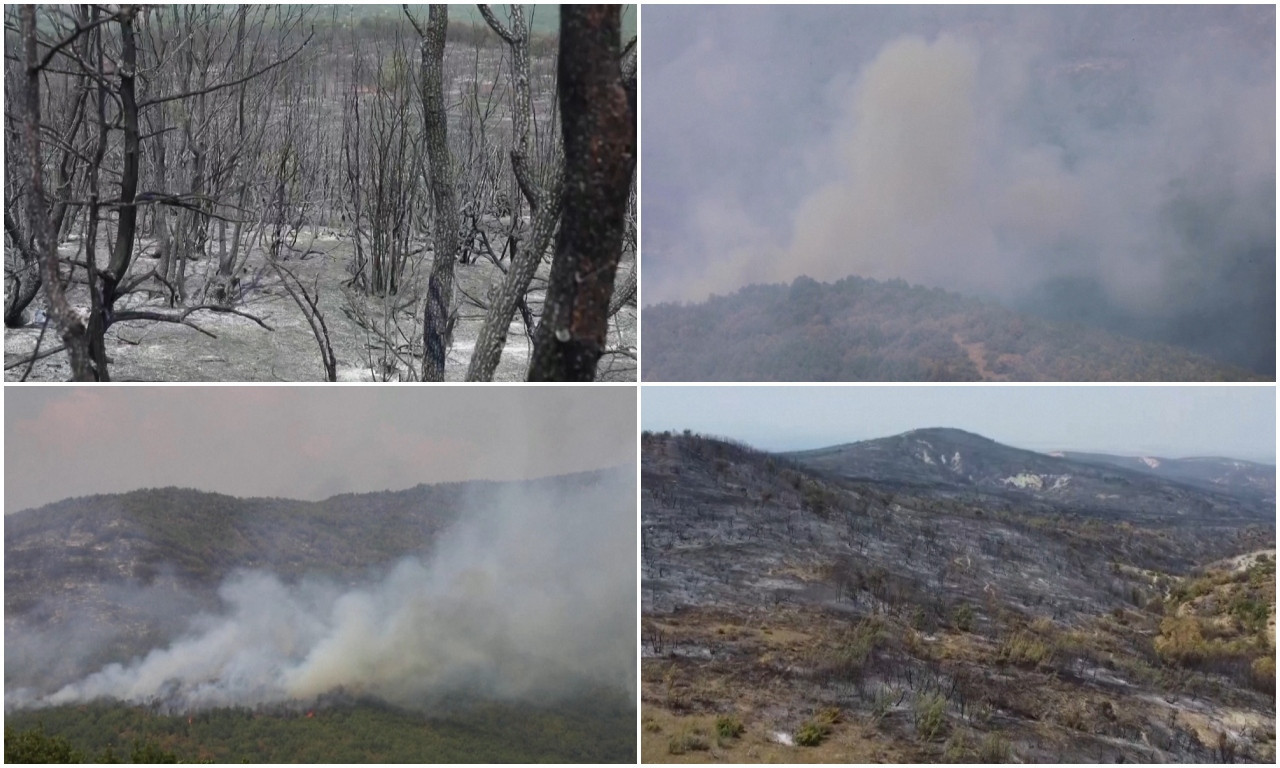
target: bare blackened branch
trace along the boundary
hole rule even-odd
[[[287,63],[300,53],[312,39],[314,35],[313,29],[301,44],[285,58],[277,60],[245,76],[204,88],[150,99],[137,104],[139,109],[171,101],[186,99],[240,85]]]
[[[204,311],[240,316],[250,320],[266,330],[271,331],[276,330],[256,316],[246,312],[232,308],[219,305],[202,304],[197,306],[187,308],[176,314],[169,314],[144,310],[126,310],[118,312],[114,315],[114,322],[123,322],[145,320],[183,324],[193,328],[211,337],[216,338],[214,334],[187,322],[187,318],[195,312]]]

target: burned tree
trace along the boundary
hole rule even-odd
[[[565,173],[561,222],[543,315],[535,336],[535,348],[528,375],[530,381],[564,380],[593,381],[596,366],[605,348],[609,306],[622,247],[629,196],[636,163],[636,92],[634,76],[627,78],[622,71],[621,10],[619,6],[562,6],[561,15],[560,57],[558,66],[560,106],[564,141]]]
[[[426,30],[414,21],[406,5],[403,9],[419,33],[422,69],[421,94],[432,206],[434,217],[434,251],[424,312],[422,380],[443,382],[446,355],[451,341],[452,326],[453,270],[457,258],[459,226],[452,163],[447,140],[447,122],[443,94],[443,70],[448,14],[448,5],[430,5]]]
[[[5,168],[6,370],[36,376],[163,378],[171,369],[205,378],[205,362],[225,365],[212,378],[294,378],[280,368],[293,360],[261,353],[259,346],[296,350],[295,331],[309,329],[320,349],[325,377],[443,380],[456,337],[471,380],[525,375],[529,368],[502,357],[511,337],[525,336],[508,358],[532,353],[544,308],[604,316],[608,343],[596,374],[610,377],[633,353],[625,308],[635,293],[634,274],[614,276],[579,258],[565,271],[563,261],[593,237],[580,227],[610,206],[591,202],[606,185],[591,180],[607,170],[620,187],[612,206],[621,216],[621,254],[628,259],[634,248],[634,124],[625,147],[598,144],[573,171],[591,188],[565,189],[561,103],[590,104],[571,94],[595,88],[602,74],[623,92],[618,103],[634,122],[633,46],[615,40],[595,54],[571,33],[563,48],[582,73],[576,82],[558,70],[561,39],[555,30],[537,33],[527,6],[480,10],[485,22],[448,25],[447,8],[405,10],[390,18],[334,6],[329,12],[293,6],[39,6],[6,8],[6,143],[15,150]],[[223,342],[189,344],[190,355],[148,354],[142,347],[187,343],[186,328]],[[558,253],[560,288],[545,302],[549,266]],[[595,131],[604,122],[586,112],[575,113],[574,124]],[[564,207],[574,203],[578,212],[556,247]],[[270,342],[238,318],[278,332]],[[617,232],[619,216],[605,212],[604,227]],[[195,313],[222,312],[219,328]],[[613,36],[620,35],[621,12],[612,10]]]
[[[24,5],[20,10],[26,84],[23,123],[24,146],[29,163],[28,218],[33,234],[33,244],[40,261],[42,281],[48,297],[49,309],[69,355],[73,381],[92,381],[98,377],[90,358],[88,329],[83,317],[73,310],[66,297],[60,270],[56,237],[45,201],[40,133],[41,129],[40,83],[41,71],[45,64],[39,58],[36,18],[36,8]]]
[[[551,241],[560,218],[562,204],[563,162],[559,156],[554,158],[545,184],[539,182],[531,165],[529,148],[532,107],[529,65],[529,31],[520,6],[510,6],[510,30],[496,17],[486,4],[479,7],[488,25],[506,42],[512,53],[512,77],[514,85],[512,166],[516,182],[531,211],[532,232],[523,250],[516,251],[514,242],[510,266],[503,280],[491,295],[485,319],[470,362],[467,377],[471,381],[486,381],[491,379],[498,364],[514,312],[525,298],[534,276]]]
[[[104,333],[115,323],[134,321],[169,322],[197,328],[188,318],[197,310],[235,312],[268,327],[258,319],[221,305],[198,305],[173,313],[120,306],[120,301],[153,279],[165,285],[175,299],[181,291],[183,260],[178,258],[176,288],[169,270],[132,276],[139,226],[139,210],[150,205],[175,211],[190,235],[186,246],[202,249],[212,211],[207,159],[201,135],[208,96],[244,83],[282,65],[300,53],[310,37],[285,56],[235,78],[210,83],[211,53],[207,48],[201,61],[186,59],[199,69],[198,83],[187,77],[178,87],[157,93],[149,91],[139,74],[145,71],[139,29],[146,26],[150,9],[123,4],[110,12],[95,6],[61,14],[74,14],[70,31],[61,24],[50,24],[60,38],[53,42],[41,41],[35,6],[21,10],[25,70],[23,87],[25,148],[30,165],[27,214],[31,237],[23,238],[11,216],[5,221],[12,241],[29,242],[42,261],[41,281],[75,380],[109,380]],[[88,200],[70,200],[72,169],[59,168],[58,199],[52,207],[46,201],[44,178],[46,162],[41,142],[49,127],[41,125],[41,79],[48,74],[79,79],[86,90],[85,99],[78,99],[70,126],[96,129],[84,151],[72,148],[73,161],[81,166]],[[164,142],[168,130],[161,119],[159,129],[143,135],[141,116],[166,104],[195,102],[198,112],[185,123],[186,150],[194,160],[188,191],[150,190],[139,193],[144,141]],[[58,250],[67,211],[74,205],[85,209],[83,262],[69,261],[72,273],[65,275]],[[90,301],[88,308],[72,308],[66,293],[77,266],[83,266]],[[107,264],[99,268],[97,248],[99,229],[106,225]],[[202,17],[203,30],[190,29],[190,38],[209,38],[212,16]],[[118,180],[118,194],[104,196],[98,186],[105,180]],[[65,151],[75,132],[69,129],[57,144]],[[106,158],[119,158],[119,166],[106,167]]]

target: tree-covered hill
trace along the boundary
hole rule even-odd
[[[374,700],[348,701],[321,707],[263,709],[223,708],[192,714],[163,714],[146,707],[104,702],[6,714],[5,762],[169,762],[474,763],[526,762],[591,763],[634,762],[634,704],[613,694],[603,693],[541,706],[524,703],[486,703],[461,706],[450,712],[430,715],[393,707]]]
[[[789,285],[753,285],[727,296],[715,296],[700,305],[659,304],[643,308],[643,362],[645,379],[651,381],[1176,381],[1232,381],[1258,378],[1249,372],[1167,345],[1130,339],[1081,325],[1055,322],[1011,311],[994,304],[896,280],[886,282],[850,277],[828,284],[802,276]]]

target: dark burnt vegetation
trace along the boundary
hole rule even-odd
[[[645,379],[656,381],[975,381],[1207,381],[1256,379],[1256,375],[1171,346],[1128,339],[1101,330],[1019,314],[987,302],[896,280],[881,282],[852,276],[827,285],[802,276],[789,285],[753,285],[727,296],[714,296],[700,304],[662,304],[646,307]]]
[[[1043,493],[999,494],[865,476],[857,480],[802,464],[803,454],[772,455],[735,442],[695,434],[647,433],[642,436],[643,707],[658,736],[712,716],[740,718],[747,731],[732,742],[711,747],[712,758],[733,760],[1084,761],[1270,760],[1274,754],[1274,526],[1259,514],[1255,524],[1197,518],[1154,525],[1149,515],[1126,521],[1118,503],[1106,514],[1087,514]],[[1236,569],[1215,560],[1259,549],[1271,551]],[[821,723],[820,712],[843,712],[843,723]]]
[[[126,378],[416,380],[526,378],[560,223],[564,148],[557,84],[560,36],[553,25],[533,25],[520,7],[467,17],[438,8],[438,34],[428,35],[427,7],[248,6],[198,8],[127,5],[109,8],[46,6],[6,12],[6,377],[108,380],[116,363]],[[615,268],[591,299],[605,326],[589,374],[622,379],[634,377],[634,174],[622,171],[609,179],[609,205],[618,235],[602,245]],[[625,41],[617,8],[591,32],[613,46],[589,64],[620,84],[634,83],[635,40]],[[570,214],[590,218],[600,194],[571,200]],[[169,366],[134,361],[150,346]],[[202,334],[185,354],[181,342]],[[610,152],[635,159],[625,146]]]

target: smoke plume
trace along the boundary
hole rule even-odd
[[[336,690],[406,705],[427,704],[446,696],[547,700],[598,687],[635,691],[635,523],[633,484],[616,478],[569,494],[531,493],[526,485],[499,504],[468,511],[422,555],[402,559],[363,583],[347,584],[316,576],[289,583],[264,570],[239,570],[219,587],[221,609],[196,616],[176,640],[125,663],[112,663],[56,690],[5,691],[8,706],[41,706],[80,702],[103,697],[181,709],[308,700]]]
[[[1177,343],[1265,372],[1275,371],[1275,8],[992,8],[876,9],[858,8],[747,12],[731,23],[707,10],[696,43],[682,44],[689,33],[671,29],[672,50],[659,50],[646,74],[646,178],[658,176],[662,198],[646,218],[646,242],[655,246],[646,273],[646,301],[697,300],[756,282],[789,282],[801,274],[827,281],[853,275],[913,282],[992,298],[1053,317],[1094,323],[1126,334]],[[701,73],[737,69],[744,83],[728,106],[703,93]],[[670,27],[691,25],[690,12],[651,8],[650,52]],[[731,141],[738,164],[760,165],[754,175],[719,169],[716,145]],[[790,123],[780,127],[763,116],[789,106]],[[731,112],[737,124],[724,139],[720,127]],[[825,73],[804,61],[829,63]]]

